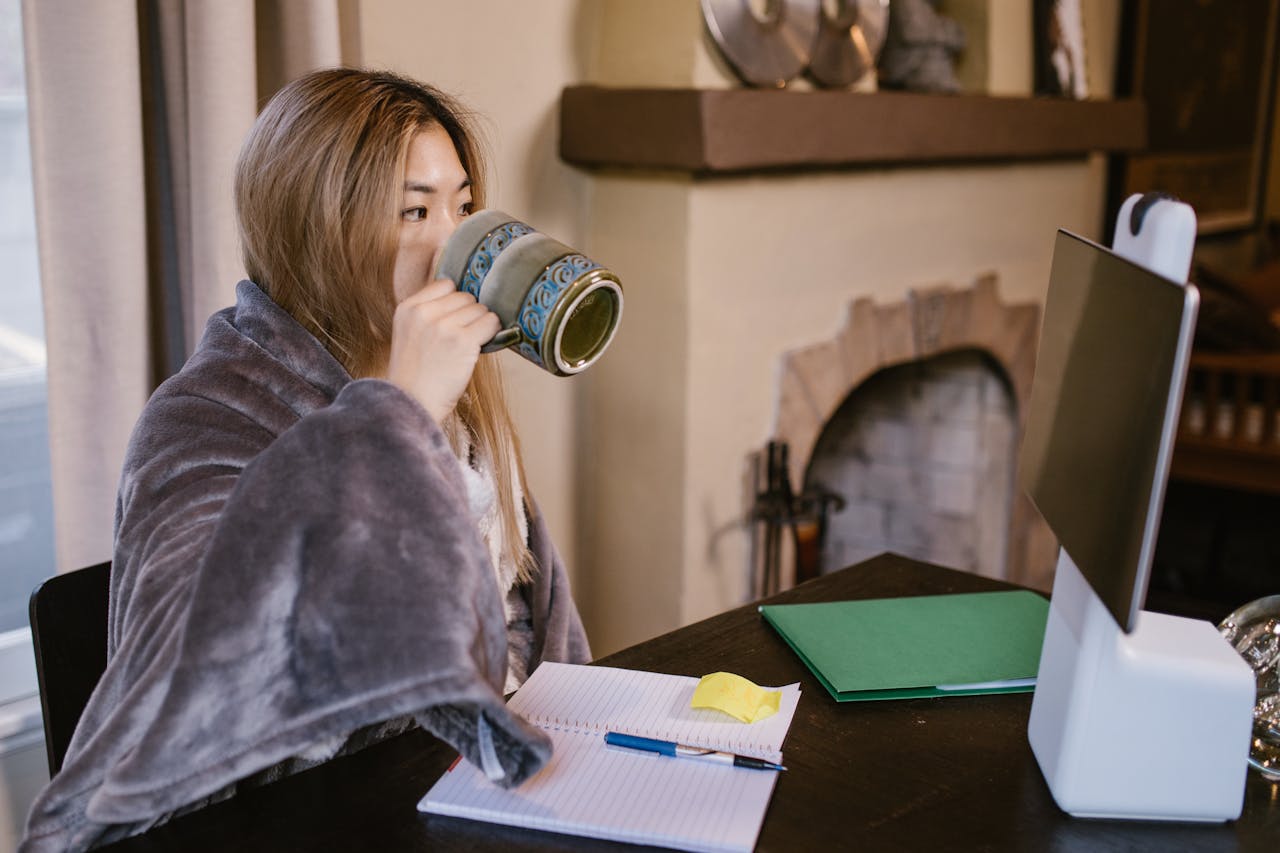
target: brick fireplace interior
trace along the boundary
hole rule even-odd
[[[1000,300],[995,275],[985,275],[968,287],[940,286],[910,291],[902,301],[878,304],[867,298],[853,301],[845,324],[832,339],[786,353],[783,359],[773,440],[787,445],[792,481],[803,494],[839,496],[827,512],[820,567],[831,572],[887,550],[965,570],[1047,589],[1051,582],[1056,542],[1015,481],[1016,460],[1034,368],[1040,309],[1036,303],[1009,305]],[[813,571],[790,555],[781,574],[788,580]]]
[[[825,570],[848,566],[888,551],[976,573],[1002,577],[1007,575],[1008,530],[1014,487],[1017,410],[1007,379],[994,361],[980,350],[959,350],[880,370],[848,395],[822,431],[805,472],[802,493],[836,494],[841,502],[828,516],[820,566]]]

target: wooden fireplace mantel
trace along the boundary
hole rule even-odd
[[[1147,123],[1145,104],[1139,100],[1084,100],[877,92],[614,88],[583,85],[564,89],[560,107],[560,155],[567,163],[590,168],[616,167],[672,170],[709,174],[769,169],[845,167],[1077,157],[1093,152],[1135,151],[1146,147]]]

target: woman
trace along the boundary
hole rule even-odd
[[[483,203],[483,168],[459,108],[437,91],[393,74],[337,69],[314,73],[287,86],[264,109],[241,151],[234,190],[248,280],[237,287],[237,305],[214,315],[193,357],[148,402],[131,439],[120,487],[111,588],[108,668],[81,718],[62,769],[32,807],[26,849],[78,849],[126,835],[258,781],[303,767],[418,722],[453,744],[500,784],[516,784],[540,768],[550,754],[546,738],[506,711],[501,698],[543,660],[584,662],[590,655],[561,561],[525,489],[518,444],[504,405],[496,361],[478,350],[500,327],[493,313],[433,274],[441,247],[460,219]]]

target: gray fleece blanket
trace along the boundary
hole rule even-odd
[[[488,554],[471,517],[458,463],[439,427],[414,400],[384,380],[354,380],[318,342],[251,282],[241,282],[236,306],[214,315],[193,358],[152,396],[131,438],[119,493],[109,615],[109,664],[78,725],[63,766],[32,807],[22,851],[75,850],[114,840],[235,789],[236,782],[332,749],[351,734],[411,715],[504,785],[515,785],[538,770],[551,755],[548,739],[508,711],[500,694],[508,661],[503,601]],[[561,562],[536,511],[530,507],[530,542],[540,570],[529,592],[534,628],[533,667],[543,660],[585,662],[590,654]]]

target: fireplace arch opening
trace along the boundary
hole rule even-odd
[[[1018,425],[1017,403],[1010,379],[996,360],[980,349],[966,348],[880,369],[852,390],[820,431],[805,471],[803,490],[809,494],[837,494],[843,501],[831,507],[826,522],[820,565],[829,572],[887,551],[993,577],[1008,577],[1010,523],[1014,504]]]
[[[859,400],[866,384],[875,377],[911,376],[896,370],[926,372],[945,367],[982,372],[984,393],[1004,397],[995,407],[1011,425],[1007,451],[991,449],[991,480],[1002,484],[1001,497],[983,510],[989,518],[1004,518],[1003,524],[984,524],[983,545],[972,548],[973,560],[957,545],[945,546],[946,534],[931,536],[932,547],[907,554],[1045,590],[1051,587],[1058,543],[1023,491],[1016,487],[1014,468],[1030,395],[1039,327],[1039,306],[1034,303],[1007,304],[999,298],[994,274],[983,274],[967,287],[940,286],[908,290],[903,301],[880,304],[865,296],[851,301],[844,322],[832,338],[783,353],[779,370],[775,419],[767,444],[771,450],[756,457],[760,472],[780,468],[772,479],[787,486],[779,491],[796,499],[779,503],[775,489],[758,473],[755,490],[748,496],[750,516],[760,522],[753,544],[753,573],[762,580],[776,579],[783,587],[811,576],[808,569],[821,563],[821,570],[833,571],[855,562],[852,552],[828,553],[827,541],[840,537],[826,511],[856,512],[859,490],[878,489],[880,468],[858,478],[858,488],[850,489],[853,506],[842,507],[809,481],[808,470],[821,436],[842,408]],[[933,502],[950,509],[968,504],[967,486],[937,483]],[[899,527],[916,523],[895,516],[879,550],[904,550],[905,543]],[[791,557],[779,544],[778,528],[790,528],[795,542]]]

